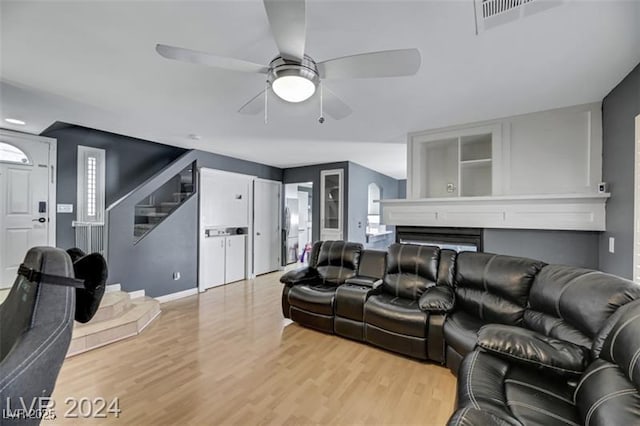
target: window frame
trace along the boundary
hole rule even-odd
[[[78,145],[77,150],[77,183],[76,214],[76,222],[83,223],[87,223],[104,224],[105,218],[106,200],[106,183],[105,179],[106,161],[106,150],[98,148]],[[91,174],[90,176],[88,168],[90,160],[94,161]],[[92,192],[88,186],[92,182],[94,187]],[[93,202],[91,206],[88,205],[90,198]]]

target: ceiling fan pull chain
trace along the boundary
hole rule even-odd
[[[264,123],[267,124],[268,124],[268,95],[269,87],[269,83],[267,80],[266,84],[265,93],[265,106],[264,110],[265,112],[264,119]]]
[[[318,120],[320,124],[323,124],[325,120],[324,118],[323,111],[323,86],[320,82],[319,86],[320,90],[320,116]]]

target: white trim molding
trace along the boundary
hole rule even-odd
[[[554,194],[552,195],[530,195],[483,197],[466,197],[381,200],[382,214],[382,222],[386,225],[489,228],[559,230],[604,231],[606,226],[606,218],[605,203],[611,194]]]
[[[640,282],[640,114],[635,119],[635,169],[634,173],[635,177],[634,182],[635,187],[634,192],[635,197],[634,204],[634,238],[633,261],[633,270],[632,277],[635,282]]]
[[[198,286],[193,288],[182,291],[161,296],[154,298],[161,303],[165,303],[171,301],[176,300],[198,294]]]

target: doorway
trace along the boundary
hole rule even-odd
[[[313,182],[285,184],[285,192],[283,238],[283,257],[285,265],[296,263],[307,263],[310,250],[313,241],[312,232],[312,228]]]
[[[56,150],[55,140],[47,138],[0,130],[0,201],[0,264],[0,288],[8,288],[13,284],[20,264],[29,248],[36,246],[55,246],[55,210],[55,172]]]

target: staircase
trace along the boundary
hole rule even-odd
[[[91,321],[85,324],[75,323],[67,358],[138,334],[160,315],[160,305],[158,301],[149,297],[140,297],[132,299],[128,293],[120,291],[106,292],[100,306],[94,317]]]
[[[193,165],[190,165],[172,178],[167,181],[164,185],[135,206],[134,235],[134,241],[137,241],[163,221],[169,214],[184,202],[189,197],[194,193],[194,180]]]

